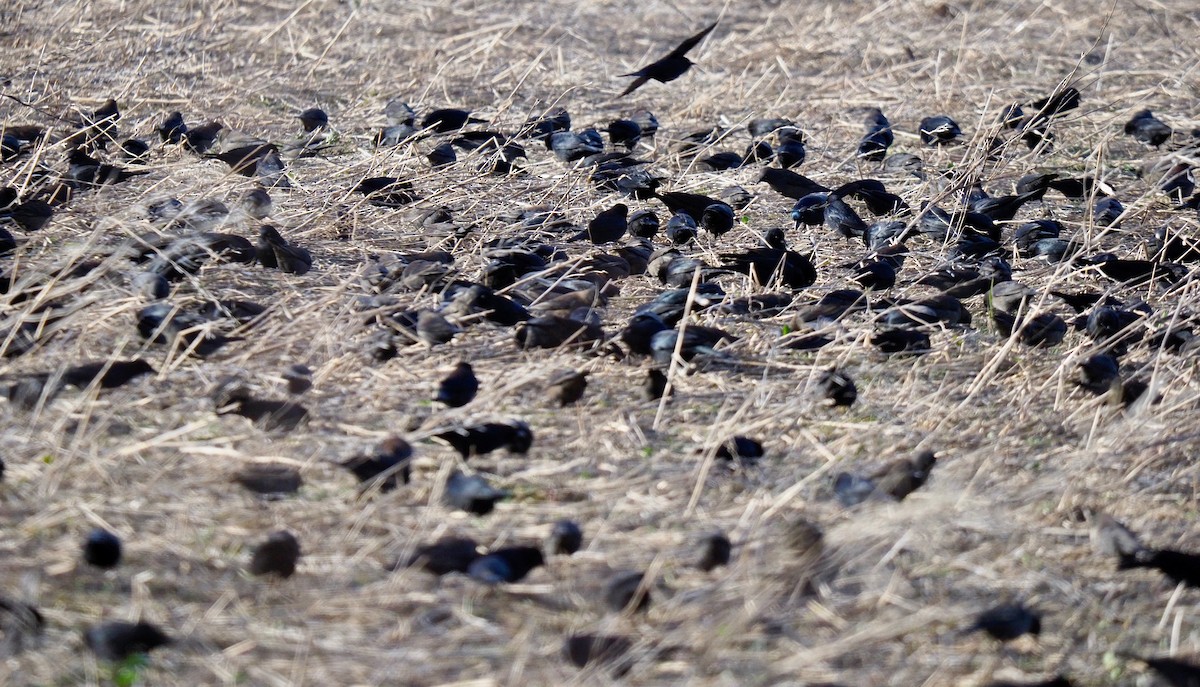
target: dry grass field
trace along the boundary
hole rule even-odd
[[[1030,348],[995,331],[982,296],[966,299],[974,325],[934,328],[929,354],[886,357],[868,342],[875,327],[862,312],[825,329],[834,342],[813,352],[780,345],[798,309],[847,281],[866,249],[823,228],[792,229],[791,202],[757,181],[761,165],[707,172],[671,145],[687,132],[717,124],[730,131],[711,151],[744,151],[752,117],[792,117],[808,137],[808,160],[797,170],[828,186],[877,175],[914,207],[931,198],[953,207],[938,170],[974,170],[993,194],[1009,193],[1020,175],[1042,170],[1101,177],[1128,208],[1119,230],[1095,226],[1086,203],[1052,195],[1023,207],[1017,221],[1053,216],[1095,252],[1138,258],[1158,227],[1200,235],[1196,211],[1180,211],[1137,170],[1157,155],[1121,133],[1131,113],[1149,107],[1184,136],[1200,125],[1200,13],[1186,0],[1097,4],[1081,0],[820,2],[504,1],[8,0],[0,11],[0,126],[39,124],[50,133],[32,154],[0,165],[0,186],[30,184],[38,167],[64,170],[67,122],[115,97],[122,132],[151,142],[145,175],[73,197],[40,232],[13,231],[20,245],[0,266],[16,285],[0,302],[6,328],[53,299],[70,313],[28,354],[0,359],[4,383],[86,361],[144,357],[158,372],[115,390],[67,391],[32,411],[0,399],[0,596],[36,604],[46,619],[43,635],[14,652],[12,627],[0,627],[0,685],[296,685],[975,685],[1069,675],[1076,685],[1150,685],[1145,667],[1118,654],[1200,656],[1200,597],[1151,571],[1120,572],[1089,545],[1089,513],[1108,511],[1156,546],[1196,550],[1200,391],[1195,359],[1144,342],[1122,357],[1122,376],[1149,382],[1146,398],[1127,409],[1074,385],[1079,362],[1100,349],[1080,330],[1052,349]],[[580,226],[618,200],[531,140],[521,174],[481,175],[473,158],[433,171],[425,160],[433,139],[380,150],[372,142],[394,97],[418,110],[462,106],[506,132],[560,104],[578,129],[649,108],[663,125],[656,140],[635,150],[672,189],[712,194],[737,183],[755,194],[728,235],[702,235],[684,251],[714,264],[719,252],[754,246],[775,225],[818,266],[819,280],[778,317],[696,312],[690,322],[722,327],[740,338],[725,349],[734,362],[691,374],[672,368],[673,397],[662,405],[641,395],[648,361],[572,350],[519,350],[511,328],[478,322],[443,346],[412,345],[384,363],[370,357],[370,332],[354,307],[371,256],[437,248],[453,251],[458,276],[478,280],[488,240],[521,234],[514,214],[544,204]],[[73,268],[152,228],[146,207],[165,198],[237,200],[255,181],[159,141],[153,127],[174,109],[194,124],[212,120],[282,146],[301,137],[296,114],[316,105],[330,113],[329,145],[313,157],[284,156],[290,188],[273,189],[272,225],[315,257],[304,276],[239,263],[213,264],[173,285],[172,304],[234,297],[270,306],[261,324],[233,332],[244,338],[203,359],[144,341],[134,323],[146,300],[130,284],[131,263],[114,258],[76,279]],[[444,535],[470,535],[486,547],[540,543],[562,517],[582,525],[585,547],[573,556],[554,556],[518,584],[495,586],[388,565]],[[523,419],[536,435],[528,456],[496,452],[466,464],[513,494],[482,518],[443,506],[440,492],[459,457],[431,436],[458,423]],[[1197,286],[1119,286],[1096,273],[1009,255],[1016,279],[1038,289],[1040,308],[1075,317],[1049,290],[1097,290],[1154,307],[1153,326],[1189,323],[1200,310]],[[292,432],[264,431],[238,415],[216,415],[209,389],[233,375],[266,399],[288,396],[281,374],[294,362],[313,370],[309,423]],[[1078,86],[1083,104],[1053,124],[1054,152],[1034,155],[1018,141],[993,162],[983,156],[1002,107],[1047,95],[1064,82]],[[876,499],[846,509],[833,497],[833,474],[866,471],[924,448],[939,455],[929,483],[902,502]],[[125,677],[86,650],[82,630],[104,619],[152,621],[177,640]],[[336,464],[397,432],[415,446],[412,484],[361,494],[354,476]],[[924,180],[855,160],[864,106],[880,106],[897,130],[892,152],[924,157]],[[690,55],[697,65],[676,82],[652,83],[617,101],[629,73],[719,17],[719,27]],[[981,609],[1019,600],[1044,613],[1042,634],[1005,645],[962,630]],[[635,642],[627,675],[564,661],[563,638],[578,631],[622,634]],[[293,531],[304,549],[297,574],[283,581],[246,573],[251,547],[281,527]],[[231,474],[255,460],[297,465],[305,481],[298,494],[268,501],[231,482]],[[646,613],[614,613],[603,604],[603,586],[615,570],[647,570],[653,603]],[[625,277],[601,314],[609,336],[663,286],[648,275]],[[410,209],[376,208],[352,190],[362,178],[387,175],[410,180],[423,199]],[[932,295],[912,282],[947,261],[947,246],[917,238],[891,297]],[[472,362],[483,388],[468,406],[449,410],[432,401],[439,381],[460,359]],[[103,573],[80,560],[80,541],[96,526],[118,533],[127,547],[120,567]],[[836,365],[855,379],[860,399],[850,408],[830,408],[813,389],[819,373]],[[591,372],[584,400],[561,410],[543,395],[552,372],[569,368]],[[950,114],[966,131],[964,146],[922,147],[917,122],[929,114]],[[760,438],[767,453],[757,464],[730,468],[713,454],[733,434]],[[732,563],[708,573],[696,568],[701,540],[718,531],[734,541]],[[738,274],[717,278],[731,299],[763,290]],[[446,206],[458,228],[422,226],[420,210]],[[809,521],[824,533],[817,548],[797,547],[797,525]],[[236,217],[220,230],[256,240],[259,223]],[[438,307],[439,293],[400,293],[407,307]],[[566,245],[572,260],[602,251],[585,242]]]

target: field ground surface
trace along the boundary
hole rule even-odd
[[[1200,15],[1192,2],[977,1],[763,2],[624,1],[202,2],[182,0],[10,1],[0,6],[2,125],[40,124],[50,132],[31,154],[0,165],[0,186],[33,187],[37,168],[65,169],[67,124],[115,97],[121,133],[151,142],[142,175],[72,197],[39,232],[10,228],[20,244],[0,265],[15,285],[0,302],[7,327],[52,302],[66,314],[28,353],[0,360],[6,383],[90,360],[145,358],[157,371],[118,389],[67,390],[32,409],[0,400],[5,475],[0,487],[0,595],[36,605],[45,618],[42,636],[19,642],[13,625],[0,624],[0,684],[293,685],[975,685],[1069,675],[1076,685],[1148,685],[1146,668],[1123,654],[1200,656],[1199,596],[1151,571],[1120,572],[1088,543],[1092,513],[1108,512],[1157,547],[1197,548],[1197,358],[1143,340],[1121,357],[1121,376],[1150,384],[1130,408],[1076,386],[1078,364],[1101,346],[1074,328],[1053,348],[1031,348],[996,331],[983,296],[964,299],[973,324],[931,327],[928,354],[887,356],[871,345],[873,314],[856,313],[822,330],[833,342],[815,351],[787,347],[797,312],[833,288],[846,288],[865,247],[821,227],[792,229],[791,201],[757,181],[762,164],[709,172],[675,145],[688,132],[718,125],[729,132],[710,151],[745,151],[750,118],[789,117],[806,133],[808,159],[796,170],[827,186],[877,176],[915,208],[930,199],[952,208],[963,174],[975,174],[997,195],[1034,170],[1102,178],[1127,208],[1118,230],[1097,226],[1086,203],[1053,194],[1025,206],[1003,235],[1014,278],[1038,290],[1037,307],[1073,321],[1075,311],[1047,292],[1096,290],[1153,308],[1150,328],[1187,324],[1198,310],[1195,283],[1117,285],[1096,272],[1012,255],[1011,229],[1027,219],[1056,218],[1092,252],[1140,258],[1157,228],[1198,235],[1196,211],[1179,210],[1139,169],[1168,150],[1149,150],[1121,132],[1130,114],[1148,107],[1185,137],[1199,125]],[[578,130],[649,108],[662,128],[634,151],[671,189],[711,194],[738,183],[755,195],[727,235],[702,235],[682,251],[713,264],[777,226],[817,265],[818,280],[775,316],[697,311],[688,320],[736,335],[708,369],[669,368],[674,394],[665,404],[643,398],[647,360],[599,349],[520,350],[510,327],[462,320],[463,332],[442,346],[410,345],[384,363],[370,356],[372,328],[355,309],[373,258],[431,248],[453,252],[455,277],[479,280],[490,241],[524,234],[516,214],[543,205],[580,227],[619,199],[531,140],[515,174],[481,174],[478,155],[431,171],[432,137],[381,150],[372,143],[396,97],[418,112],[461,106],[503,132],[562,105]],[[272,188],[271,224],[315,259],[307,275],[214,261],[174,284],[168,301],[186,307],[232,297],[270,306],[254,326],[223,329],[241,338],[204,359],[144,340],[134,325],[144,302],[112,248],[155,229],[146,209],[160,200],[216,198],[236,209],[222,230],[256,240],[259,226],[235,208],[254,181],[175,146],[160,146],[153,127],[175,109],[193,125],[212,120],[282,147],[288,188]],[[583,550],[553,557],[518,583],[496,586],[389,564],[446,535],[471,536],[485,548],[541,543],[563,517],[584,528]],[[282,372],[297,362],[313,370],[313,389],[298,398],[311,417],[295,431],[271,431],[214,410],[210,389],[234,376],[263,398],[287,398]],[[1044,97],[1066,83],[1080,88],[1081,106],[1053,122],[1054,151],[1032,153],[1018,140],[989,161],[984,153],[1003,106]],[[901,502],[878,497],[844,508],[831,489],[836,472],[866,473],[927,448],[939,457],[928,483]],[[83,629],[112,619],[153,621],[176,640],[121,674],[85,649]],[[465,422],[527,421],[536,436],[528,455],[494,452],[465,463],[431,436]],[[414,445],[412,482],[392,491],[366,490],[338,463],[398,432]],[[923,157],[924,178],[855,160],[864,107],[880,106],[896,129],[892,153]],[[630,73],[718,18],[685,76],[617,99]],[[1043,632],[1005,645],[964,630],[981,609],[1017,601],[1043,613]],[[448,508],[440,497],[452,469],[478,472],[512,495],[483,517]],[[245,571],[253,546],[278,528],[295,532],[304,554],[290,579],[255,578]],[[563,658],[564,637],[589,632],[629,637],[628,673],[601,664],[579,669]],[[305,483],[295,495],[264,500],[230,480],[253,461],[297,466]],[[628,275],[600,311],[606,335],[616,335],[636,307],[664,289],[652,275]],[[952,246],[916,237],[891,298],[936,294],[912,282],[946,262]],[[644,570],[652,602],[647,611],[616,613],[604,604],[604,584],[617,570]],[[409,180],[422,199],[408,208],[379,208],[352,191],[361,179],[387,175]],[[439,381],[460,360],[471,361],[482,385],[476,400],[453,410],[432,402]],[[80,541],[96,526],[116,532],[126,544],[122,564],[104,573],[80,560]],[[314,156],[295,156],[299,111],[317,105],[331,116],[324,146]],[[590,372],[583,400],[559,409],[544,396],[545,381],[559,368]],[[951,115],[965,130],[962,146],[922,147],[917,122],[931,114]],[[821,373],[834,366],[856,380],[858,403],[831,408],[815,389]],[[733,434],[761,439],[766,456],[751,465],[713,457]],[[700,542],[719,531],[734,542],[729,566],[697,570]],[[738,274],[716,276],[730,300],[766,290]],[[397,294],[405,308],[439,308],[441,295],[432,289]],[[579,241],[563,245],[572,261],[607,250]],[[454,224],[422,225],[423,210],[447,207]],[[653,208],[667,221],[661,203],[626,199],[632,209]]]

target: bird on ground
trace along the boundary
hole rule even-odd
[[[413,450],[410,444],[400,436],[392,436],[387,438],[371,451],[354,456],[339,463],[343,467],[351,471],[366,489],[378,484],[381,491],[387,492],[396,488],[399,482],[406,484],[411,480],[411,461]]]
[[[1005,604],[980,612],[973,624],[964,630],[963,635],[979,631],[983,631],[994,639],[1004,642],[1016,639],[1026,634],[1039,635],[1041,630],[1041,615],[1020,604]]]
[[[90,627],[84,631],[84,640],[87,647],[98,657],[104,660],[115,662],[121,662],[136,654],[146,654],[157,648],[172,643],[172,639],[156,626],[144,621],[133,623],[121,621],[106,621]]]
[[[727,536],[722,533],[715,533],[704,538],[702,546],[703,552],[697,565],[702,571],[709,572],[720,566],[728,565],[731,559],[732,544]]]
[[[115,534],[104,529],[96,529],[88,534],[83,547],[83,558],[89,565],[105,570],[112,569],[120,562],[122,555],[122,545],[120,540]]]
[[[1171,136],[1173,132],[1172,128],[1153,115],[1152,110],[1144,109],[1134,114],[1124,125],[1124,133],[1132,137],[1139,142],[1145,145],[1157,148],[1167,141]]]
[[[716,21],[703,30],[685,40],[676,47],[664,57],[632,73],[620,75],[624,77],[632,76],[637,78],[617,97],[624,97],[652,79],[664,83],[677,79],[685,73],[694,64],[685,55],[697,45],[718,25]]]
[[[271,574],[286,579],[293,575],[298,561],[301,555],[301,547],[294,534],[285,530],[280,530],[272,533],[262,542],[254,548],[250,562],[247,569],[252,575],[258,576]]]
[[[547,552],[553,555],[572,555],[581,549],[583,540],[583,532],[579,525],[572,521],[563,519],[555,523],[545,545]]]
[[[453,371],[440,381],[435,400],[453,408],[461,407],[473,400],[480,387],[479,382],[469,362],[459,362]]]

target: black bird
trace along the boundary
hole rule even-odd
[[[54,214],[54,208],[48,202],[35,198],[31,198],[19,203],[12,203],[4,207],[0,207],[0,224],[10,220],[27,233],[40,230],[47,224]],[[11,252],[16,246],[16,242],[6,230],[1,230],[8,236],[8,240],[4,242],[7,250],[1,252]]]
[[[256,253],[257,260],[262,266],[288,273],[303,275],[311,269],[313,261],[312,257],[308,250],[302,247],[291,244],[283,238],[275,228],[269,225],[263,225],[260,229]]]
[[[714,454],[715,458],[728,461],[737,461],[744,464],[753,464],[765,455],[762,444],[757,440],[743,436],[733,436],[721,443]]]
[[[1158,147],[1167,141],[1173,133],[1172,128],[1160,120],[1148,109],[1143,109],[1133,115],[1129,121],[1124,124],[1124,133],[1135,138],[1139,142],[1147,146]]]
[[[141,164],[146,162],[146,156],[150,150],[149,145],[141,139],[131,138],[121,143],[122,154],[126,160]]]
[[[1103,394],[1110,390],[1119,379],[1119,363],[1114,356],[1107,354],[1096,354],[1080,363],[1076,383],[1083,388],[1095,394]]]
[[[579,525],[570,520],[559,520],[553,527],[545,548],[552,555],[562,554],[567,555],[572,555],[582,549],[583,533]]]
[[[674,80],[683,75],[693,64],[685,55],[697,45],[718,25],[714,23],[681,43],[664,57],[632,73],[620,75],[625,78],[631,76],[638,77],[617,97],[622,97],[632,92],[652,79],[664,83]]]
[[[281,530],[272,533],[254,549],[247,569],[253,575],[258,576],[270,574],[286,579],[293,575],[298,561],[301,555],[301,548],[298,540],[291,531]]]
[[[552,134],[547,141],[547,147],[552,150],[559,161],[565,163],[572,162],[600,154],[604,152],[604,145],[599,133],[592,128],[581,132],[563,131]]]
[[[299,395],[311,389],[313,382],[311,369],[302,364],[293,364],[286,369],[281,376],[287,385],[288,392],[294,395]]]
[[[545,348],[550,349],[566,346],[586,346],[603,338],[603,332],[599,325],[556,315],[545,315],[532,318],[518,324],[515,331],[515,338],[519,347],[523,349]]]
[[[660,370],[656,368],[652,368],[647,371],[645,380],[643,384],[643,393],[648,401],[655,401],[661,399],[667,391],[668,379],[666,375]]]
[[[441,380],[435,400],[446,405],[455,408],[464,406],[474,398],[480,387],[479,382],[474,373],[471,365],[466,362],[459,362],[454,370],[447,376]]]
[[[770,246],[753,248],[737,253],[729,252],[720,254],[723,269],[727,269],[748,275],[759,284],[766,285],[777,277],[780,283],[792,289],[803,289],[815,283],[818,275],[816,268],[809,257],[787,248],[780,242],[782,237],[774,237]]]
[[[205,357],[214,353],[229,343],[240,339],[223,335],[206,329],[209,320],[193,313],[182,311],[168,303],[162,302],[150,305],[140,310],[137,315],[137,328],[142,337],[152,342],[178,346],[179,349],[200,357]]]
[[[857,399],[857,388],[852,378],[846,373],[835,368],[831,368],[822,372],[817,381],[817,388],[826,399],[834,406],[852,406]]]
[[[120,119],[121,115],[118,105],[114,99],[110,98],[91,114],[82,116],[79,129],[65,139],[68,146],[75,148],[106,149],[109,142],[115,142],[118,135],[116,122]]]
[[[831,195],[824,208],[824,225],[847,238],[864,238],[868,226],[850,206],[840,199]]]
[[[184,147],[195,154],[204,155],[215,145],[219,133],[225,126],[219,122],[210,122],[196,127],[188,128],[182,132]]]
[[[297,117],[300,121],[303,128],[306,133],[310,133],[328,127],[329,121],[328,115],[324,110],[314,107],[302,111]]]
[[[573,370],[562,370],[553,375],[547,384],[547,394],[552,401],[561,407],[571,405],[581,399],[587,387],[587,373]]]
[[[188,130],[181,113],[177,111],[169,114],[157,127],[157,131],[163,143],[176,144],[182,141]]]
[[[778,135],[779,141],[774,151],[776,159],[783,169],[791,169],[802,164],[806,157],[805,140],[803,134],[800,130],[789,127],[780,131]]]
[[[622,571],[615,573],[609,580],[604,590],[605,603],[612,611],[621,612],[628,609],[634,612],[644,612],[649,608],[651,601],[649,589],[643,589],[644,573],[639,571]]]
[[[1026,634],[1037,636],[1041,630],[1041,619],[1039,614],[1019,604],[998,606],[987,610],[978,615],[976,621],[962,633],[967,634],[981,630],[998,641],[1010,641],[1018,638]]]
[[[1019,331],[1019,340],[1025,345],[1045,348],[1057,346],[1064,340],[1067,330],[1066,322],[1059,316],[1051,312],[1045,312],[1031,317],[1024,315],[1019,317],[998,309],[993,309],[991,314],[998,331],[1002,336],[1009,337],[1015,331]]]
[[[704,539],[702,556],[697,565],[700,569],[707,572],[721,566],[727,565],[731,559],[732,545],[728,537],[721,533],[717,533],[708,536]]]
[[[829,192],[830,189],[801,174],[785,169],[779,169],[772,167],[765,167],[760,174],[759,181],[766,183],[776,192],[784,196],[795,200],[799,200],[811,194]]]
[[[1148,568],[1158,570],[1176,584],[1181,583],[1190,587],[1200,587],[1200,555],[1168,549],[1153,549],[1145,548],[1130,554],[1122,554],[1118,564],[1118,570],[1127,570],[1141,568]]]
[[[794,127],[796,123],[792,120],[784,118],[753,118],[747,124],[747,130],[751,137],[756,139],[765,137],[770,134],[786,127]]]
[[[881,181],[867,178],[849,182],[835,189],[830,195],[839,198],[852,197],[862,201],[873,215],[880,216],[908,212],[909,206],[899,195],[889,192]]]
[[[883,160],[894,139],[894,135],[889,121],[879,108],[869,108],[864,121],[866,130],[858,148],[858,157],[863,160],[877,162]]]
[[[490,423],[461,427],[434,435],[455,449],[465,460],[472,455],[482,455],[503,448],[517,454],[526,454],[531,447],[533,440],[533,433],[525,422],[511,421],[506,423]]]
[[[673,213],[683,213],[688,215],[694,220],[699,222],[703,216],[706,209],[713,205],[729,205],[717,199],[701,194],[682,192],[665,192],[654,195]]]
[[[741,167],[745,161],[742,157],[736,153],[725,151],[700,159],[701,169],[712,171],[724,171]]]
[[[660,221],[657,215],[653,211],[647,210],[639,210],[629,216],[627,225],[629,233],[638,238],[653,239],[660,227]]]
[[[294,466],[281,463],[267,463],[255,462],[248,464],[234,473],[232,480],[248,490],[252,492],[266,496],[275,497],[282,495],[296,493],[304,483],[299,470]]]
[[[889,327],[880,329],[872,336],[870,343],[884,353],[889,354],[911,353],[916,354],[925,353],[931,350],[931,340],[926,332],[908,327]]]
[[[85,388],[95,383],[102,389],[116,388],[144,375],[157,373],[146,361],[139,359],[125,361],[110,361],[91,363],[71,367],[64,371],[62,378],[63,384],[80,388]]]
[[[594,244],[600,244],[617,242],[624,236],[628,228],[628,206],[623,203],[617,203],[610,208],[599,213],[588,223],[587,229],[575,238],[586,238]]]
[[[1046,97],[1030,103],[1028,107],[1033,113],[1027,118],[1026,128],[1032,128],[1044,123],[1053,118],[1078,107],[1081,101],[1080,92],[1074,87],[1068,87],[1058,90]]]
[[[479,475],[466,475],[455,469],[449,477],[445,485],[442,498],[446,504],[458,509],[480,516],[490,513],[494,508],[496,502],[504,499],[509,495],[506,491],[493,487],[486,479]]]
[[[683,212],[676,212],[668,221],[665,230],[666,237],[670,240],[673,245],[680,246],[694,241],[698,234],[698,226],[696,221],[690,214]]]
[[[1144,663],[1171,687],[1200,687],[1200,666],[1189,662],[1167,657],[1142,658],[1131,656],[1128,657]]]
[[[419,565],[427,571],[435,575],[445,575],[453,572],[466,573],[471,563],[480,556],[477,543],[472,539],[460,537],[445,537],[436,542],[418,547],[404,565],[410,566]],[[392,567],[399,567],[400,561]]]
[[[455,108],[445,108],[431,111],[422,119],[421,128],[430,129],[437,133],[451,133],[460,130],[470,123],[486,123],[485,120],[474,118],[469,111]]]
[[[731,206],[723,202],[717,202],[705,208],[699,220],[699,225],[712,235],[719,236],[729,232],[733,227],[736,221],[735,213]]]
[[[714,348],[722,341],[737,340],[734,336],[718,328],[696,325],[686,326],[681,344],[678,343],[680,335],[678,330],[672,329],[663,331],[654,335],[651,340],[652,357],[657,363],[665,365],[671,362],[676,346],[679,345],[679,355],[686,363],[699,356],[718,358],[725,356]]]
[[[397,208],[413,203],[420,199],[415,193],[411,183],[394,177],[382,176],[366,178],[357,184],[354,190],[366,196],[369,203],[378,207]]]
[[[468,576],[480,582],[491,585],[518,582],[530,572],[544,564],[544,556],[540,548],[532,546],[516,546],[498,549],[476,559],[468,566]]]
[[[610,122],[607,127],[607,131],[610,141],[613,146],[623,146],[628,150],[632,150],[640,140],[642,134],[642,130],[638,123],[632,120],[626,119],[618,119]]]
[[[856,274],[850,279],[866,290],[874,290],[881,291],[889,289],[895,285],[897,272],[895,268],[890,262],[883,260],[873,260],[859,264]]]
[[[604,635],[585,634],[569,636],[564,643],[563,652],[568,661],[580,669],[590,665],[608,665],[614,677],[620,677],[627,673],[632,666],[632,660],[628,655],[634,644],[625,637],[614,635]]]
[[[984,687],[1073,687],[1073,683],[1066,677],[1059,675],[1054,678],[1034,683],[1017,683],[1005,681],[996,681],[987,683]]]
[[[266,143],[253,143],[217,153],[205,153],[204,157],[212,159],[218,159],[227,164],[233,172],[250,178],[256,175],[260,161],[267,160],[273,156],[278,159],[279,150],[274,144]]]
[[[120,662],[136,654],[145,654],[157,648],[171,643],[172,639],[156,626],[146,622],[131,623],[122,621],[106,621],[90,627],[84,631],[84,642],[98,658],[114,662]]]
[[[392,436],[385,439],[372,451],[357,455],[339,463],[343,467],[351,471],[362,484],[363,489],[368,488],[378,484],[381,492],[388,492],[396,488],[399,482],[409,484],[411,477],[411,461],[413,450],[410,444],[400,436]]]
[[[448,166],[453,164],[458,160],[453,146],[448,142],[442,142],[430,151],[426,156],[432,168],[438,168]]]
[[[962,132],[958,124],[952,119],[945,115],[937,115],[922,119],[919,126],[920,138],[925,145],[947,145],[955,142],[962,136]]]
[[[301,405],[293,401],[254,398],[247,387],[236,384],[235,380],[228,380],[217,386],[212,395],[216,413],[220,415],[233,414],[247,418],[256,426],[266,431],[291,431],[308,421],[308,411]]]
[[[120,562],[122,554],[122,545],[120,540],[115,534],[103,529],[95,529],[88,534],[83,546],[83,559],[89,564],[98,568],[106,570],[114,568]]]

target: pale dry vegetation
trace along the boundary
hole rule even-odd
[[[287,161],[292,189],[274,191],[273,224],[317,259],[304,277],[225,263],[179,283],[173,301],[237,297],[272,306],[265,322],[207,361],[172,354],[139,338],[133,316],[143,303],[115,262],[75,296],[80,308],[44,347],[0,364],[7,379],[94,359],[146,357],[160,372],[111,393],[67,393],[33,413],[0,401],[6,479],[0,488],[0,593],[36,603],[47,619],[42,640],[0,663],[0,684],[105,684],[110,669],[86,652],[79,631],[103,618],[152,619],[180,641],[152,655],[143,684],[666,685],[968,685],[1064,672],[1083,685],[1135,685],[1142,670],[1114,653],[1200,655],[1197,596],[1147,572],[1120,573],[1089,549],[1085,512],[1103,508],[1159,546],[1195,546],[1199,382],[1194,358],[1139,347],[1122,362],[1163,400],[1124,410],[1071,384],[1077,363],[1095,348],[1079,331],[1051,350],[1029,349],[996,334],[978,297],[970,300],[975,327],[936,331],[929,355],[887,358],[866,343],[872,329],[865,315],[833,329],[834,343],[813,353],[775,345],[792,312],[768,320],[705,313],[694,320],[735,332],[737,367],[674,377],[678,395],[662,408],[641,398],[644,363],[568,352],[518,351],[510,329],[481,324],[436,349],[414,346],[384,364],[371,360],[353,298],[363,293],[358,272],[368,255],[435,247],[454,250],[463,276],[478,276],[484,241],[518,231],[504,214],[545,203],[581,224],[615,201],[533,143],[524,176],[480,176],[470,162],[430,172],[425,142],[389,151],[372,147],[386,101],[400,96],[422,113],[443,106],[468,108],[504,131],[561,103],[579,128],[647,107],[662,121],[655,161],[674,189],[711,193],[737,182],[758,195],[729,235],[700,237],[698,256],[752,244],[770,226],[789,226],[790,202],[756,181],[757,169],[705,173],[669,150],[672,137],[718,122],[733,130],[714,150],[744,150],[749,117],[791,116],[809,135],[809,160],[798,170],[830,186],[877,172],[854,161],[862,106],[880,106],[899,130],[893,152],[918,152],[931,170],[976,165],[1001,106],[1046,95],[1065,79],[1080,85],[1084,105],[1056,126],[1056,152],[1034,158],[1018,143],[983,171],[990,191],[1007,193],[1019,175],[1046,168],[1104,177],[1129,209],[1121,231],[1102,232],[1079,203],[1030,204],[1019,217],[1055,216],[1098,248],[1132,256],[1161,223],[1196,234],[1197,215],[1178,212],[1135,171],[1151,153],[1120,133],[1131,112],[1148,106],[1182,132],[1196,127],[1200,21],[1191,2],[981,2],[583,2],[193,2],[188,0],[64,2],[13,1],[0,6],[0,75],[4,91],[38,108],[0,100],[0,122],[65,128],[44,112],[71,118],[114,96],[122,107],[121,131],[144,136],[172,109],[280,143],[297,138],[296,113],[315,104],[330,112],[335,145],[322,156]],[[150,174],[77,197],[3,263],[5,273],[52,276],[148,227],[146,204],[165,197],[234,199],[251,185],[222,164],[172,149],[151,152]],[[387,570],[385,564],[446,533],[469,534],[487,546],[540,542],[563,516],[583,525],[585,550],[554,559],[517,585],[489,589],[464,577]],[[456,421],[512,418],[530,423],[536,439],[528,457],[493,454],[469,463],[515,494],[482,519],[449,510],[438,498],[455,453],[426,438]],[[316,385],[302,400],[313,421],[291,434],[262,432],[240,417],[214,415],[208,388],[235,374],[268,398],[285,395],[280,374],[292,362],[312,367]],[[903,502],[838,506],[828,485],[837,470],[864,470],[927,447],[941,457],[929,484]],[[333,463],[401,429],[418,450],[413,483],[391,493],[360,496],[354,478]],[[465,233],[425,233],[413,211],[375,208],[350,191],[361,178],[386,174],[413,180],[426,207],[447,206]],[[685,77],[614,102],[627,73],[720,15],[721,21]],[[559,655],[565,633],[609,631],[633,637],[638,661],[626,677],[572,667]],[[979,609],[1022,599],[1046,613],[1043,636],[1006,647],[958,632]],[[844,285],[863,248],[822,230],[788,231],[797,249],[814,252],[821,278],[797,303]],[[305,551],[298,573],[286,582],[255,579],[243,572],[250,546],[279,527],[295,531]],[[236,468],[264,459],[299,465],[306,483],[296,496],[267,502],[229,482]],[[620,616],[605,610],[599,591],[612,569],[650,569],[655,603],[646,615]],[[484,387],[468,407],[447,411],[430,403],[437,381],[459,358],[472,361]],[[118,532],[128,549],[118,570],[101,574],[78,561],[81,537],[96,525]],[[849,410],[828,408],[808,391],[817,373],[837,365],[856,379],[860,401]],[[562,367],[590,370],[590,388],[580,405],[558,410],[541,397],[545,378]],[[1097,276],[1015,259],[1021,281],[1040,288],[1108,288]],[[758,466],[730,471],[711,459],[714,446],[733,433],[762,438],[768,453]],[[965,147],[921,150],[916,122],[937,112],[952,115],[969,134]],[[1194,284],[1164,298],[1161,287],[1130,287],[1114,293],[1191,319],[1198,298]],[[661,286],[649,277],[629,277],[604,313],[608,333]],[[695,569],[698,540],[722,530],[735,542],[733,564],[706,574]],[[0,166],[0,185],[21,185],[35,163],[62,166],[62,147],[48,143],[31,159]],[[824,550],[816,562],[785,542],[799,518],[824,529]],[[914,241],[902,283],[940,264],[944,247]],[[938,193],[928,181],[892,175],[887,184],[915,206]],[[754,291],[746,279],[723,277],[732,297]],[[224,229],[253,238],[258,228],[246,222]],[[6,318],[32,306],[0,300]],[[413,304],[436,306],[437,294],[418,294]]]

